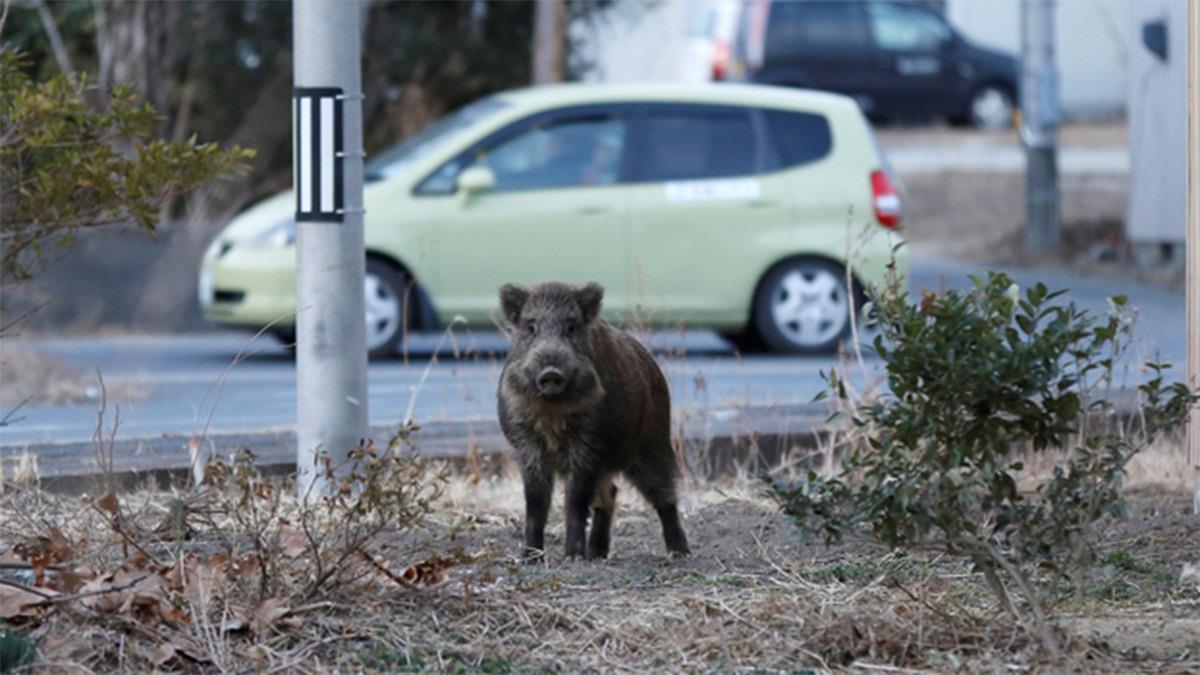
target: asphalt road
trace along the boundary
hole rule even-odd
[[[295,368],[291,356],[271,339],[232,331],[198,335],[90,337],[34,340],[11,343],[12,348],[37,350],[61,359],[86,372],[99,372],[113,395],[108,399],[108,422],[119,412],[121,439],[152,438],[167,434],[234,433],[294,429],[296,421]],[[410,415],[420,422],[494,420],[494,392],[506,342],[501,335],[460,333],[434,357],[439,335],[424,335],[413,338],[407,359],[370,365],[369,407],[372,425],[396,424]],[[681,334],[664,332],[649,337],[668,376],[677,410],[702,409],[707,414],[749,406],[758,408],[806,403],[825,386],[819,373],[837,365],[833,359],[760,356],[739,359],[717,335],[698,331]],[[1053,289],[1069,287],[1071,300],[1094,311],[1106,311],[1106,296],[1124,292],[1140,312],[1133,357],[1157,357],[1178,364],[1179,377],[1186,358],[1184,293],[1108,277],[1087,278],[1056,270],[1009,270],[1024,287],[1040,279]],[[11,451],[28,444],[81,442],[91,438],[96,427],[97,400],[81,404],[23,408],[0,432],[0,445]],[[912,292],[927,288],[964,286],[977,266],[914,254]],[[880,362],[866,355],[867,372],[850,369],[859,385],[880,377]],[[1122,377],[1128,384],[1141,377],[1129,359]]]

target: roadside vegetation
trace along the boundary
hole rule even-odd
[[[1093,534],[1099,557],[1079,577],[1081,593],[1057,609],[1063,655],[1052,659],[996,601],[982,575],[960,559],[928,551],[897,552],[865,539],[833,545],[801,537],[754,477],[725,478],[689,494],[684,518],[696,544],[693,557],[669,562],[662,554],[656,514],[635,498],[620,501],[610,561],[567,563],[561,559],[563,521],[556,507],[548,529],[549,561],[542,567],[517,562],[523,508],[516,471],[484,475],[413,460],[406,449],[402,463],[375,466],[380,476],[400,474],[397,490],[385,498],[367,497],[350,533],[339,531],[357,501],[341,497],[307,506],[297,503],[288,485],[256,477],[244,460],[213,466],[200,487],[107,495],[101,484],[91,497],[64,497],[10,484],[0,502],[0,536],[5,542],[0,608],[10,643],[21,647],[34,667],[47,669],[322,672],[335,669],[403,672],[764,671],[912,668],[940,670],[1185,670],[1195,667],[1200,582],[1181,579],[1200,530],[1183,497],[1134,495],[1130,519],[1105,521]]]
[[[4,621],[3,658],[35,668],[303,671],[362,670],[453,672],[632,671],[822,671],[839,669],[1177,671],[1200,668],[1199,518],[1175,482],[1186,463],[1179,436],[1172,429],[1195,398],[1187,389],[1154,378],[1142,388],[1135,415],[1124,414],[1103,396],[1128,325],[1119,298],[1108,317],[1083,315],[1040,286],[1020,292],[1005,277],[992,274],[970,291],[930,295],[913,305],[880,297],[871,312],[885,323],[877,346],[889,367],[891,395],[860,396],[838,374],[831,377],[835,418],[818,452],[796,449],[771,468],[772,491],[759,475],[690,476],[683,507],[694,555],[674,561],[662,555],[657,516],[622,489],[609,561],[563,561],[561,497],[550,517],[546,565],[525,565],[518,559],[523,509],[518,473],[508,460],[489,465],[475,456],[453,463],[421,459],[416,425],[401,426],[386,447],[358,447],[345,467],[324,466],[337,488],[328,496],[297,500],[291,480],[260,475],[249,448],[209,462],[175,487],[119,492],[104,474],[86,496],[63,496],[39,489],[29,471],[6,482],[0,500],[0,620]],[[96,443],[99,466],[113,447],[101,421]]]

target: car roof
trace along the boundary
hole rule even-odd
[[[736,83],[709,83],[650,82],[644,83],[620,84],[573,83],[535,86],[501,92],[496,97],[522,108],[537,108],[596,103],[627,102],[700,103],[830,110],[856,106],[852,99],[843,95],[820,91],[767,85]]]

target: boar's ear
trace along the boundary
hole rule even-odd
[[[501,307],[506,320],[511,324],[515,326],[517,323],[523,308],[530,295],[529,290],[521,286],[514,284],[507,284],[500,288],[499,293]]]
[[[589,323],[597,317],[601,307],[604,291],[603,287],[593,281],[576,289],[575,293],[577,302],[583,314],[583,319],[585,323]]]

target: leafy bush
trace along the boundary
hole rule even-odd
[[[83,77],[59,75],[41,83],[30,80],[25,74],[26,60],[14,52],[0,48],[0,276],[3,280],[29,278],[48,247],[69,245],[80,228],[129,223],[153,232],[161,212],[172,200],[229,171],[242,167],[254,152],[236,147],[224,151],[212,143],[169,142],[154,138],[154,128],[161,119],[151,105],[139,102],[133,90],[119,86],[110,93],[96,92]],[[98,108],[88,100],[106,94],[108,101]]]
[[[1058,644],[1047,623],[1047,609],[1069,578],[1069,570],[1087,561],[1086,535],[1091,524],[1106,515],[1123,516],[1128,510],[1121,494],[1123,469],[1135,453],[1184,421],[1197,398],[1184,384],[1166,384],[1161,364],[1147,365],[1154,377],[1140,387],[1141,433],[1123,434],[1112,404],[1105,397],[1132,326],[1125,297],[1111,297],[1108,315],[1100,317],[1055,300],[1063,295],[1038,284],[1021,297],[1015,283],[1003,273],[989,273],[966,292],[927,293],[912,305],[898,284],[892,283],[874,299],[872,311],[882,326],[874,347],[886,364],[889,393],[850,412],[851,435],[837,476],[823,476],[811,471],[802,482],[773,486],[785,512],[807,529],[824,533],[831,541],[860,530],[893,547],[933,547],[970,559],[1006,608],[1053,652]],[[1050,477],[1028,494],[1018,490],[1019,450],[1068,449]],[[832,393],[844,404],[850,400],[846,387],[835,371],[829,378]]]

